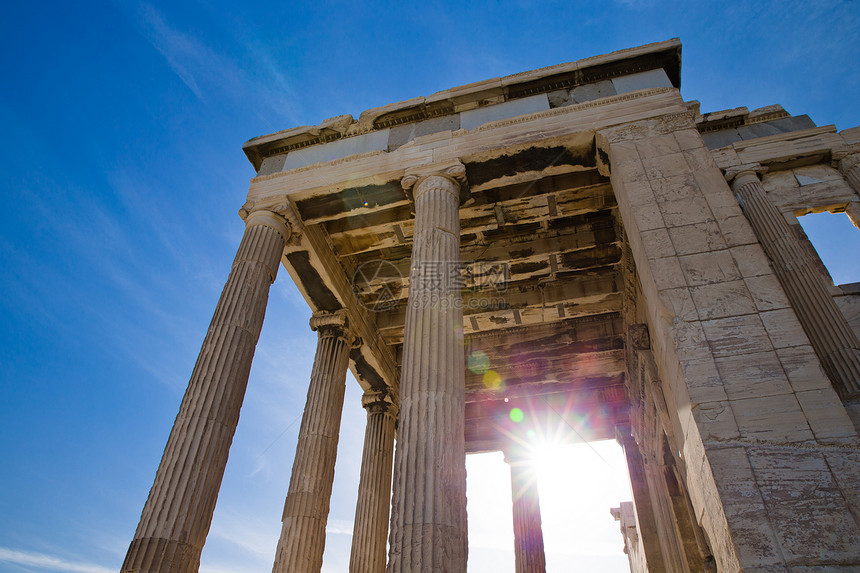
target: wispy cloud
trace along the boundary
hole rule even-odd
[[[207,72],[207,68],[218,64],[217,57],[212,51],[191,36],[183,34],[166,23],[159,12],[152,5],[142,4],[142,21],[151,43],[165,58],[173,71],[178,75],[183,82],[201,101],[205,101],[205,97],[196,80],[196,75]]]
[[[347,535],[351,536],[353,533],[353,522],[344,520],[334,519],[329,519],[326,528],[326,534]]]
[[[49,571],[77,573],[114,573],[114,569],[109,568],[98,565],[86,563],[68,561],[64,559],[50,555],[39,553],[15,550],[3,547],[0,547],[0,562],[9,563],[22,566],[33,567]]]
[[[258,113],[260,117],[276,115],[295,123],[298,118],[289,79],[267,52],[250,43],[234,46],[236,53],[249,53],[255,63],[254,67],[243,67],[233,55],[229,56],[212,48],[201,39],[172,25],[163,13],[150,4],[141,3],[138,18],[144,35],[150,43],[164,58],[171,69],[200,101],[206,103],[212,98],[225,96],[252,109],[264,109],[268,112]]]

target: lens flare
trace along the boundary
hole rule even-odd
[[[524,412],[519,408],[516,407],[511,410],[509,415],[511,420],[516,423],[520,423],[524,418]]]
[[[474,351],[469,356],[467,360],[467,366],[473,373],[483,375],[488,371],[490,362],[489,357],[482,351]]]
[[[495,389],[499,388],[502,384],[502,380],[500,375],[496,371],[492,370],[486,370],[483,375],[482,379],[483,383],[486,387],[491,389]]]

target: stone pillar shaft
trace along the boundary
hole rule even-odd
[[[368,393],[362,398],[368,414],[360,476],[349,569],[350,573],[384,573],[386,564],[386,547],[391,491],[393,455],[397,406],[386,400],[384,393]]]
[[[122,573],[184,573],[198,571],[200,556],[209,528],[246,388],[253,355],[264,317],[270,285],[275,279],[289,230],[281,218],[272,213],[260,211],[248,215],[245,232],[198,357],[133,540],[121,569]]]
[[[457,573],[466,571],[467,551],[465,452],[464,435],[465,398],[465,363],[462,336],[462,309],[459,288],[459,184],[452,176],[462,176],[465,170],[460,166],[451,173],[404,179],[404,188],[414,183],[415,227],[411,266],[408,309],[406,315],[401,376],[400,416],[395,464],[388,573],[438,572]]]
[[[344,310],[333,313],[315,313],[311,320],[311,328],[318,331],[318,342],[287,496],[283,514],[282,530],[273,567],[273,573],[317,573],[321,570],[325,541],[325,529],[329,510],[345,388],[345,379],[349,359],[350,337],[345,330],[346,324]]]
[[[814,349],[840,397],[844,399],[860,396],[860,343],[828,292],[828,288],[820,274],[814,268],[781,213],[768,199],[758,176],[752,171],[743,171],[734,179],[733,188],[751,225],[763,248],[773,263],[775,273],[782,285]]]
[[[515,455],[506,454],[506,460],[510,464],[513,514],[513,524],[515,551],[515,573],[546,573],[546,567],[539,498],[538,486],[536,476],[529,460]]]

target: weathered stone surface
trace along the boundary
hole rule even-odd
[[[394,127],[390,129],[388,144],[388,150],[392,151],[416,138],[445,131],[455,131],[460,128],[459,114],[451,114],[437,118],[433,118],[421,122],[402,125]]]
[[[614,78],[611,82],[615,90],[619,94],[639,90],[651,88],[665,87],[669,88],[673,87],[664,70],[659,69],[623,76],[618,78]]]
[[[705,133],[701,134],[704,141],[709,149],[717,149],[729,146],[734,143],[743,139],[736,129],[728,129],[719,131]]]
[[[572,99],[574,103],[582,103],[608,97],[619,93],[612,82],[607,80],[599,82],[578,86],[572,89],[570,93]]]
[[[304,167],[318,163],[327,162],[357,154],[386,150],[388,146],[389,130],[381,130],[337,140],[332,142],[319,145],[306,147],[289,152],[285,159],[282,167],[283,171]]]
[[[487,123],[548,110],[550,109],[549,102],[545,93],[534,96],[518,99],[461,112],[460,117],[460,127],[467,130],[471,130]]]

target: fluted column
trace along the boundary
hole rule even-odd
[[[246,388],[253,356],[262,325],[270,286],[276,276],[283,251],[290,232],[282,217],[267,211],[255,211],[246,218],[246,228],[229,276],[219,300],[171,432],[137,529],[121,569],[122,573],[184,573],[198,571],[200,556],[209,528]]]
[[[844,399],[860,396],[860,343],[830,295],[823,277],[814,267],[781,213],[769,200],[755,170],[751,168],[739,168],[733,173],[727,173],[727,177],[734,175],[732,187],[760,243],[773,263],[775,273],[783,287],[813,347],[838,394]]]
[[[384,573],[386,564],[386,547],[391,491],[395,428],[398,407],[386,392],[366,392],[361,400],[367,412],[367,420],[354,525],[349,569],[350,573]]]
[[[350,346],[353,340],[347,329],[346,311],[314,313],[310,321],[311,328],[318,332],[318,342],[286,500],[282,520],[282,528],[272,573],[317,573],[321,570],[325,541],[325,529],[329,510],[345,388],[345,379],[348,366]]]
[[[537,479],[531,460],[515,449],[505,451],[505,461],[510,465],[511,479],[515,557],[515,573],[546,573],[546,567]]]
[[[838,165],[840,171],[857,196],[846,208],[846,213],[854,226],[860,229],[860,153],[851,153],[839,160]]]
[[[408,173],[402,182],[404,188],[412,193],[415,209],[414,242],[412,252],[408,306],[406,314],[401,375],[400,415],[395,463],[388,573],[439,572],[452,573],[465,572],[467,557],[466,492],[464,429],[465,401],[465,363],[462,336],[462,307],[459,286],[459,204],[465,173],[463,165],[458,162],[430,172]]]

